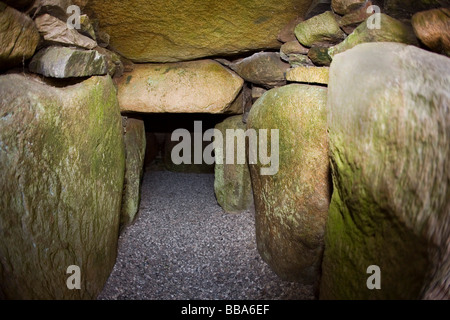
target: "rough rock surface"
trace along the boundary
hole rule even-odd
[[[299,66],[289,70],[286,75],[287,81],[296,82],[311,83],[324,84],[328,84],[329,72],[329,67],[319,67],[303,66]]]
[[[45,40],[51,43],[54,43],[66,45],[72,45],[80,47],[87,49],[94,49],[97,45],[96,41],[79,33],[76,29],[69,29],[67,23],[60,20],[59,19],[48,14],[45,14],[40,16],[35,19],[36,25],[39,31]]]
[[[67,12],[67,8],[72,4],[72,0],[36,0],[32,6],[29,12],[30,15],[36,17],[44,14],[48,14],[59,19],[63,21],[67,21],[70,16]]]
[[[330,10],[324,13],[302,22],[295,28],[295,34],[299,42],[306,47],[310,47],[314,45],[330,46],[338,43],[345,39],[345,33],[340,28],[335,16]]]
[[[282,61],[278,52],[260,52],[231,64],[230,68],[247,81],[256,84],[268,87],[279,86],[286,84],[285,72],[289,69],[290,65]]]
[[[450,143],[450,114],[448,108],[450,104],[450,60],[446,57],[411,46],[393,43],[372,43],[362,45],[336,56],[331,66],[328,101],[329,114],[328,118],[331,160],[333,171],[334,191],[326,231],[326,246],[322,268],[321,299],[450,299],[450,273]],[[366,271],[370,265],[379,265],[381,272],[381,290],[368,290],[366,283],[370,275]]]
[[[354,29],[368,18],[374,13],[374,10],[368,10],[373,5],[372,1],[368,1],[358,9],[350,12],[338,20],[339,24],[341,28],[345,33],[350,34],[354,31]]]
[[[294,32],[295,28],[300,22],[301,22],[305,20],[301,17],[297,17],[288,22],[280,32],[277,37],[277,38],[280,42],[285,43],[293,41],[297,41],[297,39]]]
[[[252,98],[254,103],[257,99],[258,99],[265,93],[267,92],[267,89],[261,88],[262,87],[253,86],[252,89]]]
[[[141,197],[141,185],[144,167],[144,161],[146,150],[146,135],[144,121],[128,117],[123,117],[125,151],[126,161],[124,187],[120,223],[120,227],[122,230],[131,224],[132,224],[138,212]]]
[[[212,60],[201,60],[197,61],[164,64],[144,64],[136,65],[131,73],[125,73],[118,81],[118,93],[119,103],[122,111],[153,113],[169,112],[174,113],[242,113],[242,107],[235,109],[234,101],[240,92],[244,81],[232,71]]]
[[[245,137],[246,125],[244,124],[242,114],[225,119],[222,123],[217,124],[215,128],[221,132],[223,137],[223,145],[217,144],[215,151],[215,175],[214,188],[216,197],[219,204],[225,212],[232,213],[239,213],[247,210],[253,205],[253,199],[250,175],[248,163],[245,159]],[[227,139],[229,139],[228,134],[236,134],[239,138],[233,138],[234,142],[234,148],[228,148]],[[233,163],[227,163],[227,151],[233,152]],[[245,163],[241,165],[238,161],[239,154],[243,154]],[[218,152],[219,148],[222,151]]]
[[[277,39],[277,35],[290,20],[304,15],[312,0],[260,0],[242,1],[238,0],[208,1],[139,0],[133,1],[132,6],[128,2],[118,1],[90,0],[85,10],[91,10],[99,20],[101,26],[111,37],[110,45],[120,54],[136,62],[173,62],[211,56],[222,56],[228,54],[234,54],[270,48],[279,49],[280,45]]]
[[[124,71],[124,65],[119,55],[118,55],[114,52],[104,48],[97,46],[97,47],[93,49],[95,50],[105,57],[107,66],[108,74],[112,77],[117,78],[115,77],[120,77],[123,75]]]
[[[287,56],[291,54],[308,54],[309,49],[304,47],[296,40],[295,41],[291,41],[283,44],[280,49],[280,55],[282,59],[286,61]]]
[[[418,43],[413,31],[409,26],[385,14],[381,13],[380,16],[380,29],[376,28],[370,29],[367,22],[363,22],[356,28],[354,32],[347,37],[344,41],[335,46],[330,48],[328,53],[332,58],[337,54],[352,48],[359,44],[369,42],[395,42],[418,45]]]
[[[107,72],[107,65],[105,57],[95,50],[86,50],[66,47],[52,46],[41,50],[36,54],[34,56],[29,65],[29,71],[49,77],[58,78],[83,77],[98,75],[105,75]]]
[[[94,27],[90,20],[90,18],[85,14],[84,14],[80,16],[80,28],[78,31],[82,34],[94,40],[96,40],[95,28]]]
[[[420,40],[424,44],[432,50],[436,52],[445,54],[450,57],[450,8],[442,8],[416,13],[412,18],[412,23],[415,34]]]
[[[332,0],[331,2],[331,6],[334,12],[343,15],[350,13],[352,11],[362,5],[367,1],[365,0]]]
[[[288,60],[291,67],[295,68],[301,66],[314,66],[313,62],[310,59],[307,55],[299,54],[291,54],[288,56]],[[286,76],[289,71],[288,69],[286,72]]]
[[[315,46],[308,51],[308,57],[315,65],[322,66],[329,66],[331,63],[331,58],[328,54],[328,48]]]
[[[41,82],[21,75],[13,74],[0,76],[0,181],[0,262],[0,297],[10,299],[94,299],[102,289],[115,263],[125,162],[121,120],[114,85],[109,77],[93,77],[79,84],[61,89],[46,85]],[[69,276],[66,272],[70,265],[79,265],[81,276],[81,290],[69,290],[66,285]]]
[[[6,6],[0,2],[0,71],[13,67],[32,57],[40,41],[40,37],[33,20],[24,14],[10,7]]]
[[[279,129],[279,171],[274,175],[261,175],[260,167],[267,167],[259,163],[250,165],[250,169],[255,203],[256,235],[258,250],[263,258],[282,279],[299,281],[304,284],[318,284],[324,244],[323,238],[330,197],[329,171],[326,122],[327,114],[326,106],[327,89],[323,87],[298,84],[292,84],[280,88],[272,89],[258,99],[250,112],[247,124],[248,128],[258,129]],[[268,151],[273,147],[269,142]]]

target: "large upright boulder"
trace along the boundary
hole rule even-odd
[[[322,268],[321,299],[450,299],[450,269],[450,143],[450,93],[450,59],[415,47],[394,43],[372,43],[361,45],[336,56],[331,66],[328,98],[330,150],[334,185],[334,191],[327,224],[325,256]],[[374,283],[367,271],[371,265],[379,266],[381,274],[381,290],[368,290],[367,281]]]
[[[40,36],[36,27],[32,19],[26,15],[12,8],[7,6],[0,2],[0,71],[16,66],[33,56],[40,40]]]
[[[184,60],[190,60],[203,57],[239,53],[271,48],[277,49],[281,46],[277,39],[277,35],[286,24],[293,19],[304,14],[313,0],[252,0],[248,1],[232,0],[219,1],[211,0],[206,1],[142,0],[127,2],[116,0],[111,1],[97,0],[90,0],[85,9],[99,19],[100,25],[111,37],[110,45],[123,56],[136,62],[172,62]]]
[[[233,104],[241,91],[244,81],[237,74],[213,60],[200,60],[195,61],[165,64],[145,64],[135,65],[133,72],[125,73],[118,83],[118,93],[119,103],[122,111],[127,112],[162,113],[166,112],[177,113],[242,113],[242,103]]]
[[[250,164],[250,170],[254,195],[257,248],[262,257],[282,279],[301,282],[305,284],[318,284],[324,246],[323,238],[330,197],[328,150],[327,143],[326,112],[327,89],[323,87],[298,84],[293,84],[270,90],[257,100],[250,112],[247,122],[248,129],[255,129],[259,135],[265,134],[259,129],[268,129],[271,133],[271,138],[268,139],[267,146],[260,142],[257,150],[267,147],[268,153],[276,153],[276,140],[272,141],[272,135],[277,133],[271,129],[279,130],[279,153],[272,157],[279,156],[279,170],[266,175],[260,170],[266,167],[261,160],[261,154],[257,164]],[[249,147],[249,162],[251,152]]]
[[[8,299],[95,299],[103,287],[115,263],[124,174],[124,150],[121,120],[115,89],[110,77],[93,77],[81,83],[65,88],[56,88],[22,75],[12,74],[0,77],[0,226],[0,297]],[[67,274],[68,267],[73,265],[80,268],[81,290],[68,290],[67,281],[71,274]]]
[[[223,138],[221,145],[216,139],[215,152],[215,173],[214,188],[216,197],[219,204],[227,213],[238,213],[249,209],[253,203],[253,199],[250,175],[248,164],[245,158],[245,137],[246,125],[244,124],[242,115],[237,115],[226,119],[222,122],[216,125],[215,128],[220,131]],[[238,161],[241,154],[244,161]],[[233,141],[232,146],[229,141]],[[232,157],[233,161],[229,161]]]

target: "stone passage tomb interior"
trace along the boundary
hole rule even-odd
[[[450,0],[247,0],[243,1],[113,0],[0,0],[0,299],[111,300],[325,300],[450,299]]]

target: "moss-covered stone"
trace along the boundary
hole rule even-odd
[[[58,78],[85,77],[96,75],[105,75],[108,71],[107,67],[108,67],[105,56],[94,50],[85,50],[67,47],[51,46],[41,50],[36,54],[34,56],[29,65],[29,71],[49,77]]]
[[[247,124],[249,129],[279,129],[279,171],[274,175],[261,175],[260,169],[265,166],[260,163],[250,165],[250,169],[255,203],[256,238],[258,250],[262,257],[281,278],[301,282],[305,284],[318,284],[324,244],[323,237],[330,198],[329,171],[326,120],[326,109],[327,89],[323,87],[298,84],[293,84],[270,90],[257,100],[250,112]],[[270,152],[272,146],[270,142],[267,148]]]
[[[380,14],[380,28],[376,28],[370,29],[368,26],[367,20],[359,25],[343,42],[329,49],[328,53],[332,59],[335,55],[350,49],[362,43],[373,42],[396,42],[417,45],[418,43],[413,31],[411,27],[385,14]]]
[[[329,66],[331,63],[331,58],[328,54],[328,48],[315,46],[309,50],[308,55],[309,58],[315,65],[320,66]]]
[[[300,23],[295,29],[295,34],[300,43],[306,47],[310,47],[314,45],[330,46],[340,42],[345,38],[345,33],[340,28],[335,16],[330,10]]]
[[[80,28],[79,32],[84,35],[89,37],[95,41],[96,41],[96,36],[93,24],[91,23],[90,18],[86,15],[84,14],[80,16]]]
[[[244,134],[246,130],[246,126],[243,122],[243,117],[240,115],[231,117],[216,125],[216,128],[222,133],[224,145],[217,145],[216,148],[222,149],[222,158],[218,159],[219,154],[216,150],[215,178],[214,187],[216,197],[219,204],[227,213],[237,213],[245,211],[249,209],[253,203],[253,199],[250,175],[247,161],[243,164],[238,164],[237,157],[237,152],[245,152],[245,141]],[[230,164],[226,162],[227,152],[226,144],[227,138],[227,129],[233,130],[232,133],[236,133],[239,138],[235,138],[235,149],[230,149],[234,154],[234,164]],[[238,146],[239,141],[242,143]]]
[[[119,55],[118,55],[114,52],[104,48],[97,46],[97,47],[93,49],[105,57],[106,61],[107,69],[108,74],[112,77],[114,78],[118,78],[122,76],[125,68],[123,63]]]
[[[0,296],[9,299],[95,299],[103,287],[115,263],[118,235],[125,162],[121,119],[114,86],[110,77],[94,77],[79,84],[61,89],[48,86],[38,81],[22,75],[13,74],[0,76],[0,185]],[[81,271],[81,290],[69,290],[65,284],[69,276],[66,272],[69,265],[78,265]]]
[[[277,39],[277,34],[291,20],[304,14],[313,0],[252,0],[248,1],[234,0],[219,1],[215,0],[191,1],[163,0],[136,0],[129,2],[114,0],[90,0],[86,7],[87,13],[92,12],[99,19],[100,25],[111,37],[110,46],[123,56],[135,62],[172,62],[190,60],[205,57],[240,53],[272,48],[279,49],[281,44]]]
[[[131,224],[132,224],[139,210],[141,185],[144,168],[144,161],[146,150],[146,135],[144,121],[137,119],[127,117],[123,117],[125,150],[126,158],[126,162],[124,188],[120,224],[122,230]]]
[[[308,66],[313,67],[314,65],[307,55],[299,54],[290,54],[288,57],[290,66],[293,68],[299,67],[303,67]],[[286,72],[286,80],[289,81],[287,78],[287,73],[288,75],[289,71],[288,69]]]
[[[450,147],[448,141],[450,130],[449,96],[448,91],[450,84],[450,60],[446,57],[422,50],[416,47],[395,43],[366,43],[336,56],[331,66],[328,99],[328,118],[330,149],[334,188],[326,230],[326,246],[322,268],[323,272],[320,294],[322,299],[450,299],[448,288],[450,272],[450,188]],[[365,284],[368,278],[367,267],[377,265],[381,270],[381,290],[369,290]]]

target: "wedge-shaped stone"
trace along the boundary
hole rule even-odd
[[[48,14],[43,14],[45,15],[40,16],[35,19],[36,24],[39,31],[45,40],[51,43],[55,43],[67,45],[72,45],[88,49],[94,49],[97,45],[96,41],[79,33],[76,29],[70,29],[66,23]]]
[[[41,50],[34,56],[29,65],[30,72],[41,74],[47,77],[61,78],[80,77],[84,77],[96,75],[105,75],[107,72],[107,65],[105,57],[95,50],[87,50],[65,47],[52,46]]]

